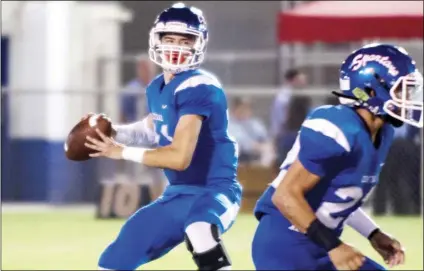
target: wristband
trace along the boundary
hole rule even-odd
[[[139,163],[142,163],[145,151],[149,149],[134,147],[124,147],[123,151],[122,152],[122,158],[125,160],[131,161]]]
[[[381,229],[377,228],[375,229],[370,233],[368,237],[367,237],[370,242],[371,240],[375,234],[379,232],[380,230]]]
[[[325,226],[324,224],[317,219],[315,219],[310,225],[307,230],[306,234],[309,238],[310,239],[318,245],[325,249],[327,252],[337,247],[342,243],[338,237],[334,232],[334,231]]]

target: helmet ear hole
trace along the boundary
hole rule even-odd
[[[377,96],[376,95],[375,91],[371,88],[369,87],[365,87],[364,90],[369,96],[373,97]]]

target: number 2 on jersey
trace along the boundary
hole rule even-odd
[[[333,217],[332,215],[342,212],[354,206],[362,198],[363,194],[362,188],[353,186],[351,187],[346,187],[340,188],[335,191],[335,195],[344,200],[352,199],[350,200],[352,201],[341,203],[327,202],[323,202],[316,212],[318,219],[328,227],[333,229],[337,228],[344,217]]]

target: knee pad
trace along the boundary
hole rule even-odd
[[[218,226],[203,222],[196,222],[187,227],[185,235],[185,242],[188,250],[193,255],[193,259],[200,270],[219,270],[231,266],[231,262],[227,253],[221,241]]]

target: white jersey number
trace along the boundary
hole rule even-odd
[[[344,200],[351,198],[352,200],[348,202],[343,203],[323,202],[316,212],[316,215],[320,221],[328,227],[334,229],[338,227],[340,223],[343,219],[343,217],[333,218],[332,214],[338,213],[348,209],[354,206],[363,196],[363,190],[359,187],[343,187],[345,188],[340,188],[335,191],[335,194],[340,198]]]
[[[173,140],[173,139],[170,135],[169,137],[168,130],[168,125],[161,125],[160,129],[160,133],[169,141],[172,142]]]

